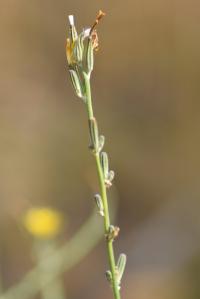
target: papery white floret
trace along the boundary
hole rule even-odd
[[[74,16],[73,15],[69,15],[68,17],[70,25],[73,26],[74,26]]]
[[[88,37],[90,33],[90,29],[92,28],[87,28],[83,30],[84,34],[84,37]]]

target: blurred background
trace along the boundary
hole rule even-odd
[[[65,52],[65,41],[67,30],[67,15],[75,14],[77,29],[92,25],[99,8],[107,14],[98,29],[100,48],[95,57],[95,68],[92,78],[92,84],[95,113],[99,123],[101,133],[106,136],[106,148],[111,158],[111,167],[116,173],[116,196],[110,196],[113,205],[118,197],[119,204],[115,224],[121,227],[119,239],[115,242],[116,255],[124,251],[129,257],[122,285],[122,298],[131,299],[200,299],[200,163],[199,78],[200,72],[199,5],[197,1],[130,0],[118,1],[49,1],[1,0],[0,21],[1,46],[0,51],[0,145],[0,293],[4,294],[12,287],[21,282],[26,274],[37,265],[39,257],[35,257],[35,248],[41,252],[41,241],[24,229],[23,215],[34,207],[48,207],[63,214],[62,228],[53,240],[55,247],[59,248],[74,236],[91,214],[94,207],[93,193],[98,191],[95,163],[88,150],[88,132],[85,108],[81,100],[77,99],[72,89],[67,70]],[[112,293],[103,273],[108,269],[104,242],[102,238],[91,251],[73,267],[63,273],[58,280],[61,291],[59,298],[65,299],[96,298],[112,299]],[[51,298],[44,292],[40,290],[28,298]],[[79,245],[85,248],[87,240]],[[21,295],[19,299],[27,298]]]

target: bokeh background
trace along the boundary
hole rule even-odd
[[[122,251],[128,254],[128,264],[123,278],[122,297],[128,299],[200,299],[200,293],[200,137],[199,104],[200,48],[199,29],[200,9],[198,1],[129,0],[119,1],[71,1],[67,0],[49,1],[1,0],[0,21],[1,46],[0,51],[0,199],[0,253],[1,293],[20,281],[35,264],[32,254],[33,238],[23,229],[22,216],[30,207],[47,206],[62,212],[64,217],[63,229],[56,241],[59,247],[76,232],[91,213],[94,204],[92,198],[98,187],[94,161],[87,149],[88,143],[87,121],[84,105],[74,94],[68,77],[64,47],[67,29],[67,15],[75,14],[78,29],[91,25],[100,8],[108,14],[98,27],[100,48],[96,56],[92,82],[95,113],[102,133],[106,136],[106,150],[110,153],[111,167],[117,173],[115,182],[119,204],[117,217],[114,222],[121,227],[119,239],[115,243],[117,255]],[[112,294],[104,276],[107,266],[104,241],[102,241],[75,267],[61,277],[66,299],[95,298],[112,298]],[[37,298],[42,296],[39,292]]]

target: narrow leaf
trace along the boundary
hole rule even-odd
[[[70,68],[69,72],[72,84],[78,97],[82,98],[85,96],[82,94],[82,90],[81,83],[77,74],[76,71],[75,71],[71,69]]]
[[[91,147],[94,152],[98,152],[99,146],[99,138],[97,122],[95,118],[91,118],[93,119],[89,119],[89,128],[91,144]]]
[[[119,285],[120,283],[125,269],[127,258],[125,254],[120,254],[117,264],[117,278]]]
[[[99,135],[99,152],[103,149],[105,142],[105,138],[102,134],[100,137]]]
[[[100,195],[99,194],[95,194],[94,198],[97,206],[98,207],[98,211],[101,216],[104,216],[104,209],[102,199]]]
[[[113,170],[110,170],[108,173],[107,177],[105,179],[105,183],[108,188],[112,186],[112,182],[114,178],[115,174]]]
[[[115,176],[115,174],[113,170],[110,170],[108,174],[107,179],[111,182],[112,182]]]
[[[92,42],[92,40],[89,36],[88,40],[86,54],[86,63],[87,73],[90,74],[92,72],[94,64],[94,52]]]
[[[102,169],[103,170],[104,178],[106,179],[108,175],[109,171],[109,169],[108,156],[106,152],[102,152],[100,156]]]

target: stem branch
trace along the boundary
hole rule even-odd
[[[106,186],[104,181],[104,177],[100,161],[100,155],[98,151],[96,154],[95,152],[95,158],[98,176],[100,187],[101,198],[102,198],[104,209],[104,228],[105,234],[106,236],[109,232],[110,224],[110,220],[108,203]],[[112,274],[112,286],[114,297],[116,299],[121,299],[118,283],[116,277],[116,266],[114,253],[113,244],[113,240],[110,240],[106,238],[108,255],[110,270]],[[83,73],[85,81],[86,94],[86,98],[87,112],[89,120],[93,119],[94,117],[91,94],[90,80],[90,76],[85,73]]]

